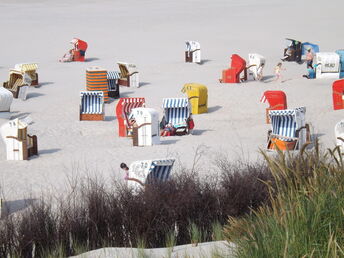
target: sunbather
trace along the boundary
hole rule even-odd
[[[59,58],[59,62],[69,62],[73,61],[73,49],[70,49],[60,60]]]

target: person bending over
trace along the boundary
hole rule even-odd
[[[138,183],[142,186],[146,186],[145,185],[141,180],[134,178],[129,177],[129,170],[128,166],[124,163],[122,163],[121,162],[120,167],[125,173],[124,180],[125,180],[129,181],[127,180],[133,181]]]

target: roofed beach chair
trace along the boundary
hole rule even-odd
[[[248,55],[249,59],[249,65],[247,68],[248,73],[248,77],[253,78],[253,80],[261,80],[263,77],[263,69],[265,65],[266,60],[265,59],[262,55],[258,54],[250,54]]]
[[[86,90],[89,91],[103,91],[104,95],[104,102],[108,102],[109,101],[108,90],[108,79],[107,70],[97,66],[91,66],[93,67],[88,67],[86,70]]]
[[[333,52],[317,52],[314,59],[314,64],[316,72],[316,78],[332,78],[339,79],[340,71],[340,57],[337,53]]]
[[[333,81],[332,88],[333,107],[334,110],[344,109],[344,79]]]
[[[118,80],[120,77],[120,73],[116,71],[109,71],[107,72],[108,90],[108,96],[115,99],[119,98],[120,94],[119,86],[118,84]]]
[[[305,123],[305,119],[306,107],[300,107],[300,108],[281,110],[270,110],[269,115],[271,120],[272,128],[268,134],[268,143],[267,148],[270,149],[291,150],[295,150],[299,149],[306,143],[310,142],[309,131],[309,126]]]
[[[137,69],[136,65],[123,62],[118,62],[117,64],[119,65],[120,73],[120,77],[118,80],[118,84],[122,86],[133,87],[139,87],[139,73],[137,70]]]
[[[335,133],[336,141],[336,145],[339,146],[341,154],[344,154],[344,120],[342,120],[336,124],[334,129]]]
[[[32,81],[30,77],[25,72],[24,74],[20,71],[14,70],[10,70],[9,76],[9,80],[3,83],[3,87],[7,89],[12,93],[14,98],[19,98],[23,100],[25,100],[27,96],[27,91]]]
[[[234,53],[231,57],[231,64],[230,68],[227,69],[222,71],[222,79],[220,79],[221,84],[222,83],[240,83],[241,81],[245,81],[247,80],[247,76],[246,61],[238,55]],[[243,77],[240,77],[240,76],[242,72],[244,73]]]
[[[79,116],[80,121],[85,120],[97,120],[99,121],[104,120],[104,95],[102,91],[81,91],[80,94],[80,118]]]
[[[133,108],[144,107],[145,103],[145,98],[120,98],[117,104],[116,109],[116,113],[119,129],[119,137],[125,137],[132,136],[132,126],[129,120],[129,116]]]
[[[200,43],[196,41],[186,41],[185,61],[185,62],[200,63],[201,63],[201,52]]]
[[[37,140],[36,134],[32,136],[27,133],[27,126],[28,126],[25,122],[18,120],[20,119],[16,119],[4,124],[1,128],[1,134],[6,146],[7,160],[28,160],[28,158],[34,155],[38,155]]]
[[[282,61],[296,61],[294,62],[300,63],[302,58],[302,43],[299,41],[292,39],[286,38],[286,48],[284,48],[283,56]]]
[[[155,109],[151,108],[140,107],[138,108],[133,108],[129,117],[135,120],[136,124],[133,128],[133,146],[150,146],[160,144],[159,119],[159,113]]]
[[[189,117],[191,112],[190,111],[190,106],[188,98],[164,98],[163,100],[164,118],[165,116],[166,125],[172,125],[173,128],[175,128],[175,134],[178,135],[184,135],[188,133],[188,129],[187,120]]]
[[[269,104],[269,106],[270,107],[266,108],[266,122],[268,125],[271,121],[270,120],[269,111],[272,110],[280,110],[287,109],[287,101],[286,94],[282,91],[265,91],[260,100],[261,103],[265,103],[267,100]]]
[[[0,118],[4,118],[9,119],[11,115],[10,114],[10,109],[13,99],[13,94],[8,90],[2,87],[0,87]]]
[[[167,181],[170,177],[175,159],[156,159],[154,160],[150,160],[136,161],[132,163],[129,167],[129,178],[137,179],[146,185],[148,184],[152,184]],[[137,190],[141,188],[141,185],[134,181],[128,179],[128,186],[132,189]]]
[[[88,46],[87,42],[84,41],[77,38],[73,38],[70,43],[73,44],[74,47],[73,52],[73,61],[77,61],[84,62],[85,60],[85,54],[88,47]]]
[[[20,64],[16,64],[14,69],[13,70],[19,71],[23,74],[27,74],[30,78],[31,80],[31,84],[30,82],[29,86],[37,86],[39,85],[38,78],[38,72],[37,74],[38,64],[36,63],[22,63]]]
[[[189,83],[184,85],[181,91],[187,94],[190,103],[192,108],[192,113],[195,114],[207,113],[208,111],[208,91],[206,86],[201,84],[193,83]]]

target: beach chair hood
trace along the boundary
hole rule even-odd
[[[186,44],[186,51],[194,51],[200,49],[200,43],[196,41],[187,41],[185,42]]]
[[[87,42],[84,41],[77,38],[73,38],[70,43],[74,45],[75,50],[79,50],[86,51],[88,46]]]
[[[188,98],[164,98],[163,100],[163,104],[164,114],[166,120],[166,124],[171,123],[173,127],[184,126],[186,125],[186,121],[190,114],[190,109],[189,102]]]
[[[305,42],[301,44],[302,46],[302,55],[306,55],[308,50],[311,49],[311,52],[314,54],[319,52],[319,46],[315,44],[309,42]]]
[[[208,91],[206,86],[201,84],[195,83],[189,83],[184,85],[181,91],[184,93],[186,93],[190,103],[191,109],[192,114],[197,114],[206,113],[208,110]]]

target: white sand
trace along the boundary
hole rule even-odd
[[[265,90],[282,90],[286,92],[289,108],[307,106],[306,119],[312,126],[324,147],[334,147],[334,126],[343,116],[343,110],[332,111],[331,79],[306,80],[300,76],[306,72],[305,65],[284,62],[286,83],[249,82],[240,84],[220,84],[218,80],[222,70],[228,67],[231,54],[236,53],[247,59],[249,53],[260,53],[268,59],[264,75],[273,75],[273,69],[282,54],[285,36],[319,44],[321,51],[334,51],[344,47],[344,35],[341,31],[344,1],[252,0],[207,0],[143,1],[139,0],[117,1],[85,1],[79,0],[47,1],[1,0],[0,5],[0,27],[1,35],[0,76],[3,82],[8,79],[8,72],[16,63],[29,62],[39,62],[40,88],[30,88],[27,101],[15,100],[12,106],[13,118],[30,115],[34,122],[30,127],[30,131],[38,136],[39,156],[26,161],[7,161],[4,143],[0,141],[0,186],[7,200],[20,200],[30,195],[34,198],[44,192],[61,193],[68,177],[77,171],[82,174],[88,171],[109,180],[122,177],[119,167],[120,162],[130,162],[142,159],[176,157],[179,163],[190,167],[196,147],[200,145],[207,146],[203,164],[207,165],[219,152],[227,154],[232,161],[241,158],[253,161],[261,157],[257,150],[266,146],[266,134],[271,125],[265,124],[265,105],[258,101]],[[161,145],[150,147],[133,147],[130,139],[118,137],[118,126],[114,111],[117,101],[105,105],[106,121],[88,122],[78,120],[79,100],[79,91],[85,89],[85,69],[90,66],[98,65],[110,70],[117,70],[116,61],[125,61],[137,64],[140,72],[140,80],[145,84],[140,88],[121,88],[121,97],[146,97],[147,107],[157,108],[162,116],[162,97],[182,97],[181,88],[187,82],[198,82],[208,86],[209,102],[209,113],[194,116],[196,126],[194,135],[164,138]],[[89,47],[85,55],[89,62],[60,63],[56,61],[70,48],[69,42],[75,36],[88,42]],[[203,65],[184,63],[184,40],[196,40],[201,42]]]
[[[233,250],[234,246],[232,244],[230,245],[224,241],[219,241],[215,242],[211,242],[201,243],[194,247],[191,244],[187,245],[176,246],[172,249],[166,248],[144,249],[130,248],[105,248],[92,251],[76,256],[72,256],[75,258],[103,258],[140,257],[158,258],[165,257],[177,258],[186,257],[194,258],[213,257],[233,257]]]

